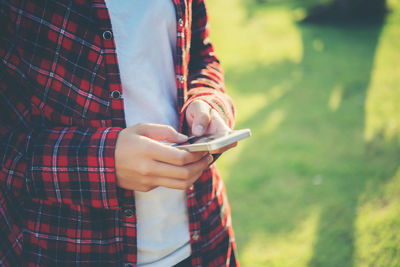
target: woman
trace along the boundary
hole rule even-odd
[[[104,0],[86,1],[0,1],[2,30],[0,52],[1,59],[0,86],[1,208],[1,263],[5,265],[53,266],[57,265],[164,266],[237,266],[230,212],[223,183],[212,163],[213,157],[207,153],[192,153],[174,148],[164,142],[184,142],[189,134],[199,135],[223,131],[233,127],[234,111],[230,98],[225,93],[222,71],[208,37],[209,31],[204,1],[176,0],[128,1]],[[221,153],[227,148],[212,153]]]

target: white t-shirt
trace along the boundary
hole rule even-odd
[[[177,111],[177,91],[175,81],[174,61],[176,50],[176,15],[172,0],[107,0],[107,5],[110,15],[116,46],[121,78],[126,122],[128,127],[143,122],[166,124],[178,129],[179,125],[179,117]],[[138,266],[171,266],[190,256],[191,252],[187,208],[186,191],[159,187],[146,193],[136,191],[135,196],[137,223]]]

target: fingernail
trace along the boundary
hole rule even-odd
[[[187,136],[180,133],[178,133],[178,141],[180,142],[184,142],[189,138]]]
[[[199,136],[203,134],[204,130],[204,127],[201,125],[196,125],[194,128],[194,133],[195,135],[199,135]]]

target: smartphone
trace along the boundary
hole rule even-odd
[[[213,134],[200,136],[200,137],[193,136],[189,138],[186,142],[182,143],[178,143],[172,144],[172,146],[185,149],[192,152],[201,151],[211,151],[219,149],[246,138],[252,135],[250,129],[242,129],[240,130],[232,130],[232,131]]]

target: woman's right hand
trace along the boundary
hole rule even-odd
[[[186,141],[187,137],[177,132],[170,126],[144,123],[140,123],[124,129],[118,135],[115,152],[115,163],[118,186],[125,189],[141,191],[146,192],[159,186],[183,190],[192,185],[208,167],[213,160],[211,155],[207,152],[190,152],[173,147],[158,141],[167,141],[173,143],[178,143]]]

